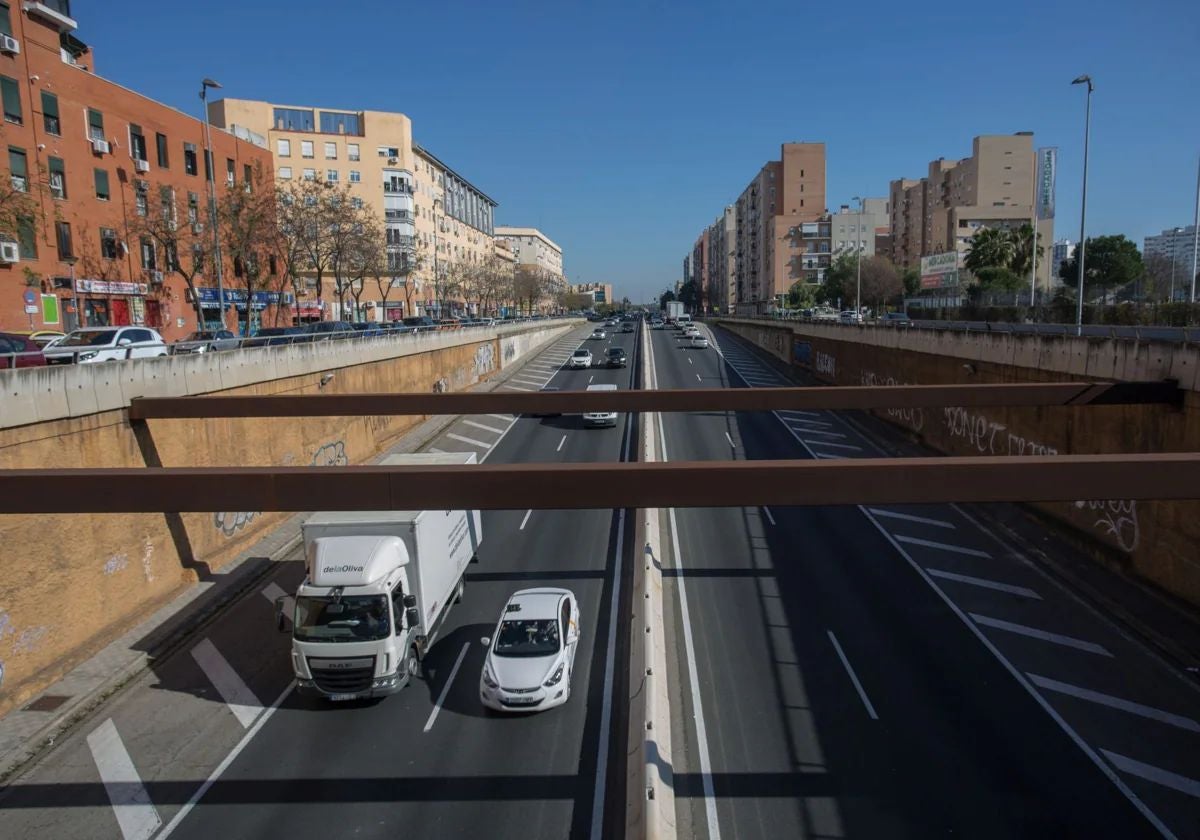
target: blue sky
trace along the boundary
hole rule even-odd
[[[1124,233],[1137,241],[1167,226],[1191,224],[1200,141],[1200,4],[1194,0],[1143,0],[1135,4],[1045,0],[970,4],[861,1],[856,4],[636,2],[419,3],[210,0],[201,4],[143,4],[115,9],[77,1],[78,36],[94,46],[98,73],[181,109],[199,113],[198,80],[211,75],[234,97],[333,107],[403,111],[413,119],[416,139],[500,202],[498,223],[537,226],[563,247],[566,273],[574,280],[612,282],[618,293],[640,301],[675,281],[696,236],[787,140],[825,141],[830,209],[857,195],[884,196],[890,178],[922,176],[930,159],[966,157],[974,134],[1034,130],[1036,144],[1061,147],[1055,235],[1078,239],[1084,92],[1068,83],[1081,72],[1094,77],[1088,234]]]

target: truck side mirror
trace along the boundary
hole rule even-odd
[[[491,641],[490,637],[485,636],[480,638],[481,645],[485,648],[490,647]]]
[[[275,602],[276,622],[278,631],[282,633],[286,633],[290,632],[290,620],[285,611],[286,600],[288,596],[284,595],[276,598]]]
[[[409,627],[415,627],[419,622],[419,615],[418,611],[415,607],[411,607],[406,610],[406,620]]]
[[[406,594],[403,598],[403,604],[405,608],[412,608],[416,606],[416,600],[415,595],[410,594]]]

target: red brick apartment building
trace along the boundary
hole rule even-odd
[[[4,115],[0,127],[0,166],[8,166],[12,188],[0,184],[0,197],[12,204],[14,190],[25,192],[32,201],[33,215],[23,213],[0,231],[0,329],[68,329],[78,326],[141,324],[159,329],[170,342],[197,328],[195,311],[183,279],[171,270],[167,256],[154,242],[129,233],[151,201],[186,209],[189,233],[210,229],[203,122],[96,75],[95,58],[90,47],[76,36],[69,0],[0,0],[0,88]],[[241,139],[214,126],[211,133],[218,188],[244,181],[259,164],[268,184],[273,183],[272,157],[264,138]],[[288,298],[264,294],[251,304],[255,310],[286,304]],[[226,289],[236,288],[233,266],[225,260]],[[238,313],[230,306],[225,318],[232,328]],[[215,287],[215,278],[201,277],[197,285]],[[215,322],[216,290],[211,293],[211,320]]]

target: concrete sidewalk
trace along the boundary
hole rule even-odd
[[[185,644],[194,634],[276,569],[279,562],[295,558],[300,545],[300,526],[308,513],[298,513],[250,546],[207,581],[195,583],[143,621],[93,655],[33,699],[0,719],[0,782],[5,782],[50,747],[68,730],[158,660]],[[376,462],[389,455],[419,451],[460,418],[456,415],[437,415],[424,421],[371,461]],[[567,332],[552,337],[495,377],[466,390],[479,392],[498,389]]]

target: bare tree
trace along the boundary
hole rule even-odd
[[[135,181],[135,214],[129,219],[129,235],[143,253],[143,262],[147,259],[147,250],[164,256],[160,263],[154,255],[155,264],[183,279],[192,301],[198,329],[203,329],[205,319],[201,300],[197,292],[197,280],[208,275],[212,268],[212,233],[205,221],[206,216],[199,206],[199,200],[182,196],[168,185],[157,185],[141,179]]]
[[[340,262],[344,265],[346,274],[349,279],[349,290],[355,301],[355,320],[363,320],[361,300],[367,277],[379,275],[386,267],[386,250],[384,244],[384,232],[379,222],[374,217],[364,213],[361,218],[352,226],[353,234],[347,243],[346,254]]]
[[[32,186],[29,177],[13,174],[8,178],[0,179],[0,235],[13,240],[19,239],[22,226],[30,224],[38,212],[38,206],[30,192]]]
[[[329,266],[333,276],[339,307],[344,310],[347,295],[352,293],[352,287],[365,276],[364,262],[362,256],[362,241],[369,224],[374,224],[377,231],[377,223],[369,211],[352,201],[346,188],[334,188],[332,193],[327,196],[322,221],[326,229],[326,241],[330,258]],[[345,321],[344,311],[339,316]]]
[[[277,206],[274,189],[260,163],[252,171],[250,180],[240,185],[228,187],[218,201],[218,215],[221,237],[234,269],[232,284],[244,288],[246,299],[243,334],[250,335],[254,293],[260,288],[262,276],[268,274],[278,239],[278,227]]]
[[[513,281],[513,267],[511,263],[492,254],[483,261],[480,272],[480,300],[481,314],[492,315],[498,314],[499,306],[511,300]]]
[[[405,300],[405,312],[407,316],[414,316],[413,303],[414,296],[420,291],[419,274],[427,264],[428,258],[428,248],[420,238],[414,240],[412,245],[408,250],[388,255],[391,279],[402,278],[401,285]]]
[[[288,260],[294,283],[298,283],[302,274],[310,274],[315,280],[318,305],[323,301],[323,277],[333,269],[338,243],[338,217],[354,205],[349,196],[349,187],[316,180],[291,181],[279,191],[276,203],[280,229],[286,238],[288,251],[296,257]]]
[[[1144,268],[1144,273],[1141,279],[1141,298],[1147,301],[1154,302],[1168,299],[1173,271],[1173,267],[1171,258],[1159,253],[1145,255],[1143,260]],[[1181,274],[1186,275],[1189,271],[1185,269]]]
[[[533,314],[546,289],[546,277],[543,269],[532,265],[517,265],[513,277],[512,296],[514,300],[526,315]]]
[[[877,309],[890,300],[903,294],[903,283],[895,267],[887,258],[880,256],[870,256],[862,259],[861,271],[862,277],[862,297],[864,302],[873,304]]]

